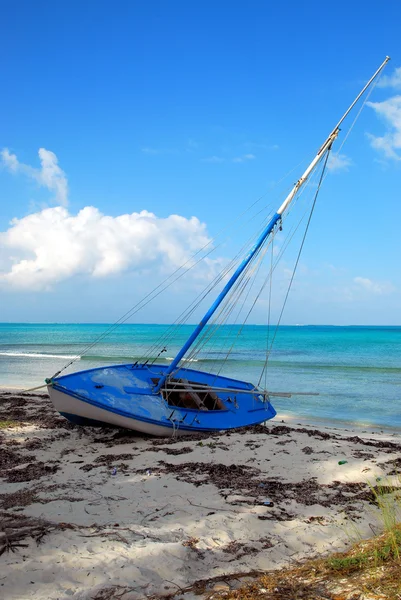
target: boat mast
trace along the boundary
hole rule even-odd
[[[339,133],[341,124],[357,102],[381,71],[390,59],[387,55],[386,58],[349,107],[320,148],[317,154],[265,228],[256,242],[250,251],[240,264],[230,279],[199,323],[158,382],[154,389],[154,393],[159,392],[169,376],[176,368],[179,363],[206,325],[234,284],[254,257],[275,227],[301,187],[305,184],[309,176],[325,154],[331,147]]]

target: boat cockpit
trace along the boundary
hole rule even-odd
[[[169,379],[165,386],[160,391],[164,399],[166,399],[169,405],[182,408],[199,410],[203,411],[226,410],[226,406],[218,395],[214,392],[212,388],[206,385],[180,378],[181,379]],[[154,378],[153,383],[159,383]]]

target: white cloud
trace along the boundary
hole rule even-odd
[[[353,162],[351,158],[344,154],[330,154],[328,160],[327,165],[327,169],[332,172],[348,171],[350,166],[352,166]]]
[[[8,148],[4,148],[1,152],[1,156],[4,166],[12,172],[16,174],[21,173],[37,182],[41,186],[46,188],[50,191],[55,193],[55,199],[57,203],[66,206],[68,203],[68,185],[66,176],[64,172],[58,164],[57,156],[52,152],[41,147],[38,152],[41,165],[40,169],[19,162],[17,156],[9,152]]]
[[[254,154],[252,154],[248,153],[250,154],[245,154],[241,156],[233,158],[232,161],[237,163],[253,160],[256,158]]]
[[[17,158],[15,154],[11,154],[8,148],[4,148],[1,153],[3,164],[12,172],[17,172],[19,165],[18,159]]]
[[[380,295],[389,293],[394,291],[394,287],[391,283],[387,282],[376,282],[370,279],[361,277],[355,277],[353,280],[357,287],[367,291],[371,293]]]
[[[188,219],[178,215],[171,215],[166,218],[159,218],[152,213],[145,211],[113,217],[102,214],[97,208],[89,206],[79,211],[77,215],[70,215],[66,208],[60,206],[45,209],[20,219],[13,219],[8,230],[0,234],[0,264],[4,265],[0,278],[0,283],[22,289],[47,290],[55,283],[77,275],[104,277],[134,268],[139,274],[144,269],[171,271],[180,266],[209,241],[205,226],[195,216]],[[204,268],[213,269],[211,263]]]
[[[396,95],[382,102],[368,102],[367,105],[374,109],[377,115],[383,119],[387,128],[387,132],[382,136],[376,136],[368,134],[372,147],[381,152],[383,152],[386,157],[397,161],[401,160],[401,95]]]
[[[381,77],[378,83],[378,87],[392,87],[396,89],[401,89],[401,67],[397,67],[394,71],[390,76],[385,75]]]

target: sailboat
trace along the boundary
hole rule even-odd
[[[46,381],[50,397],[55,407],[64,417],[77,424],[95,426],[116,426],[155,436],[187,435],[192,433],[231,429],[261,423],[274,418],[276,412],[270,401],[269,392],[261,386],[222,375],[189,368],[186,357],[222,304],[238,287],[248,269],[262,253],[268,241],[282,225],[283,218],[290,206],[319,164],[325,166],[332,146],[339,134],[342,122],[389,61],[387,57],[358,95],[321,146],[317,154],[265,226],[254,244],[246,253],[204,316],[169,365],[146,361],[95,368],[64,375],[59,372]]]

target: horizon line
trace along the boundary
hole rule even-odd
[[[113,322],[67,321],[0,321],[0,325],[79,325],[102,325],[119,327],[123,325],[134,326],[167,326],[176,325],[173,323],[155,323],[157,322],[143,323],[139,322],[135,323],[125,323],[117,324]],[[401,324],[353,324],[354,323],[344,324],[318,323],[319,324],[307,323],[299,323],[291,324],[285,323],[277,324],[271,323],[270,325],[266,323],[250,323],[244,324],[226,323],[221,326],[254,327],[308,327],[401,327]],[[177,324],[177,327],[186,326],[196,326],[198,322],[191,323]]]

